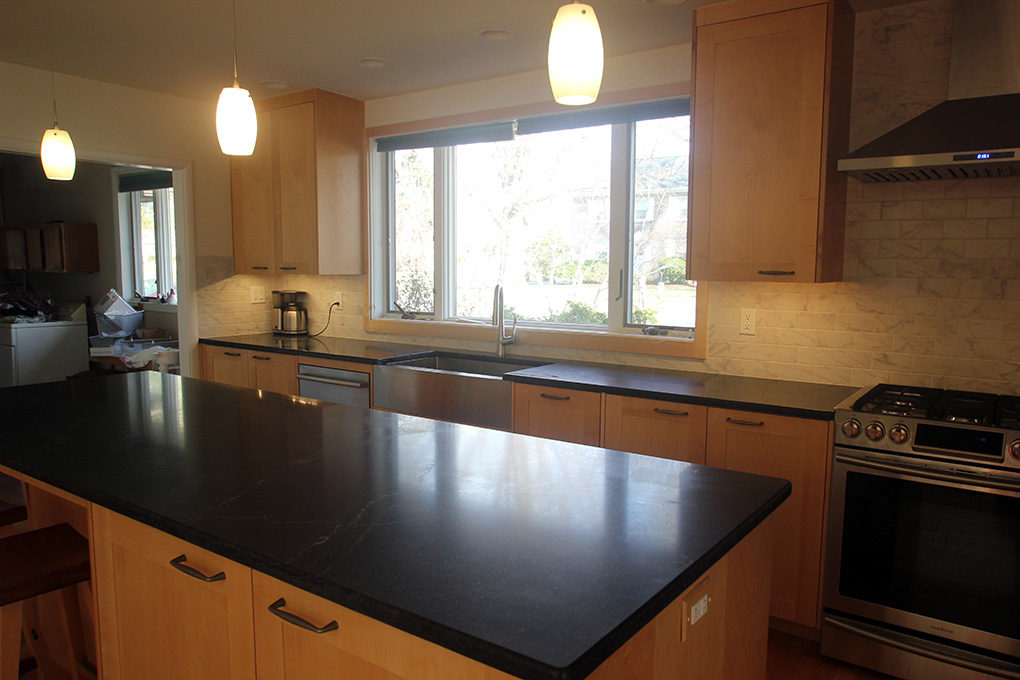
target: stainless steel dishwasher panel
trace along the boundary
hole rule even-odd
[[[370,408],[370,374],[306,364],[299,364],[298,378],[300,396],[313,398],[335,403]]]

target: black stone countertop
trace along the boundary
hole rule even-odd
[[[434,348],[411,345],[407,345],[324,336],[313,337],[307,336],[281,336],[270,333],[253,334],[199,339],[201,344],[252,350],[264,349],[279,353],[308,356],[371,364],[377,363],[379,359],[401,356],[412,356],[433,351]]]
[[[640,368],[577,364],[548,364],[506,374],[505,379],[518,382],[553,387],[559,387],[736,409],[823,420],[833,420],[835,406],[860,388],[852,387],[693,372],[674,372]]]
[[[521,678],[568,680],[585,677],[754,528],[790,494],[790,483],[782,480],[365,409],[325,404],[151,372],[0,389],[0,464],[213,551],[306,590]]]

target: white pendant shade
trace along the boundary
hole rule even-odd
[[[257,137],[257,117],[253,101],[248,90],[239,87],[235,80],[235,85],[223,89],[219,97],[216,113],[216,127],[219,143],[224,154],[245,156],[253,153]]]
[[[41,141],[40,154],[43,169],[47,178],[53,180],[71,180],[74,176],[76,165],[76,155],[72,141],[67,131],[60,129],[55,123],[53,128],[46,130]]]
[[[555,101],[565,105],[583,105],[593,103],[598,95],[602,79],[604,58],[602,36],[593,8],[586,4],[576,2],[560,7],[553,23],[549,43],[548,60],[549,78]]]

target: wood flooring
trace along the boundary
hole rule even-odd
[[[879,673],[820,655],[819,643],[770,629],[768,651],[766,680],[893,680],[892,676]]]

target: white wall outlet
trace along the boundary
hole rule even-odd
[[[258,304],[266,302],[266,292],[264,286],[252,286],[250,289],[250,300],[251,304]]]
[[[692,626],[696,624],[702,617],[706,615],[708,611],[709,599],[708,595],[705,595],[691,606],[690,613],[690,625]]]
[[[756,333],[755,309],[740,309],[740,329],[739,333],[742,335],[755,335]]]
[[[343,311],[343,292],[338,290],[333,292],[333,302],[335,302],[337,306],[337,311]]]

